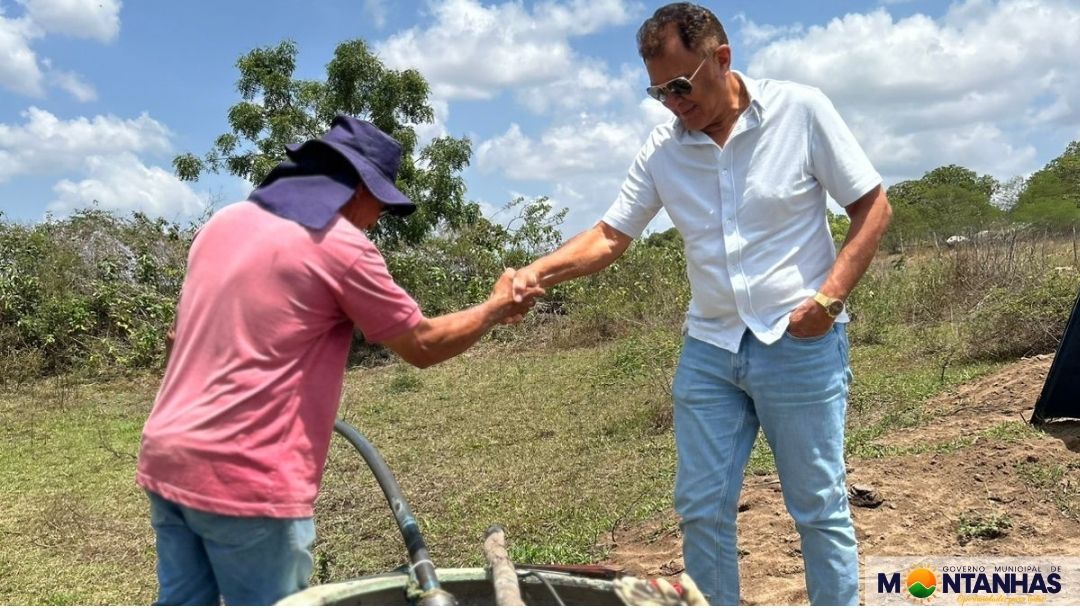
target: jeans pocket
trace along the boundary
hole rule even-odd
[[[784,336],[792,341],[800,343],[805,343],[809,344],[823,341],[826,338],[833,333],[833,329],[831,328],[820,336],[816,336],[802,337],[796,336],[787,331],[784,332]]]

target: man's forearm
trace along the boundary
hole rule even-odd
[[[851,217],[851,226],[835,262],[827,278],[820,291],[830,297],[846,300],[866,271],[876,254],[882,237],[890,221],[892,212],[883,188],[879,187],[849,206],[849,213]]]
[[[579,234],[565,243],[557,250],[540,258],[523,269],[535,272],[539,280],[540,286],[545,288],[572,279],[596,273],[608,266],[624,253],[632,239],[601,221],[593,227]]]
[[[464,310],[429,319],[424,319],[415,334],[417,358],[409,362],[420,367],[427,367],[451,358],[463,352],[476,343],[502,319],[504,314],[488,301]]]
[[[382,342],[409,363],[421,368],[430,366],[460,354],[480,340],[493,326],[500,323],[515,322],[521,318],[533,304],[535,298],[544,294],[543,290],[535,286],[526,286],[521,291],[519,300],[515,301],[512,292],[512,281],[516,273],[511,269],[506,269],[486,301],[470,308],[430,319],[424,317],[416,327]]]

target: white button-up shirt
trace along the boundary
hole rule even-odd
[[[826,218],[826,193],[844,207],[877,187],[883,181],[829,100],[816,88],[783,81],[751,79],[736,72],[748,91],[751,105],[740,116],[723,148],[702,132],[687,131],[677,118],[656,127],[637,155],[617,198],[602,219],[606,224],[631,237],[638,237],[662,207],[683,236],[692,295],[685,330],[693,337],[736,353],[746,328],[767,345],[779,339],[787,327],[791,311],[822,286],[837,256]],[[846,312],[836,321],[847,322]]]

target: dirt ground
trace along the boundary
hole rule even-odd
[[[927,407],[934,415],[926,426],[896,432],[875,442],[890,449],[885,457],[848,459],[848,484],[872,487],[884,502],[875,507],[852,506],[861,560],[868,556],[943,555],[1080,555],[1080,455],[1080,425],[1046,427],[1045,433],[1027,432],[1023,425],[1002,425],[1029,419],[1052,361],[1049,356],[1030,358],[932,399]],[[799,537],[783,505],[780,487],[776,477],[748,477],[743,489],[738,520],[742,602],[746,604],[807,604]],[[643,525],[612,531],[610,562],[638,575],[673,576],[682,571],[681,540],[675,513],[670,512]],[[979,518],[1007,518],[1009,526],[994,527],[1002,537],[962,539],[963,523]]]

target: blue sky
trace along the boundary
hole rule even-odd
[[[171,175],[171,157],[181,152],[203,153],[226,127],[225,110],[237,100],[235,59],[254,48],[292,39],[299,45],[298,77],[319,78],[339,41],[365,39],[392,68],[418,68],[432,84],[437,123],[419,126],[423,137],[468,135],[474,143],[473,165],[465,172],[469,196],[499,220],[498,210],[516,195],[547,196],[571,210],[563,230],[569,234],[592,224],[607,208],[640,142],[667,111],[643,95],[646,77],[633,45],[637,25],[662,3],[597,0],[480,3],[472,0],[393,2],[385,0],[328,1],[124,2],[117,0],[0,0],[0,209],[8,219],[30,223],[92,204],[120,211],[138,210],[179,220],[199,215],[207,204],[222,205],[243,198],[250,186],[226,174],[184,184]],[[737,0],[707,4],[721,18],[732,41],[736,67],[752,76],[795,80],[820,87],[832,98],[889,185],[952,162],[1003,179],[1036,171],[1080,136],[1080,3],[1076,0],[967,0],[959,2],[852,0],[819,3]],[[651,228],[669,226],[661,216]]]

